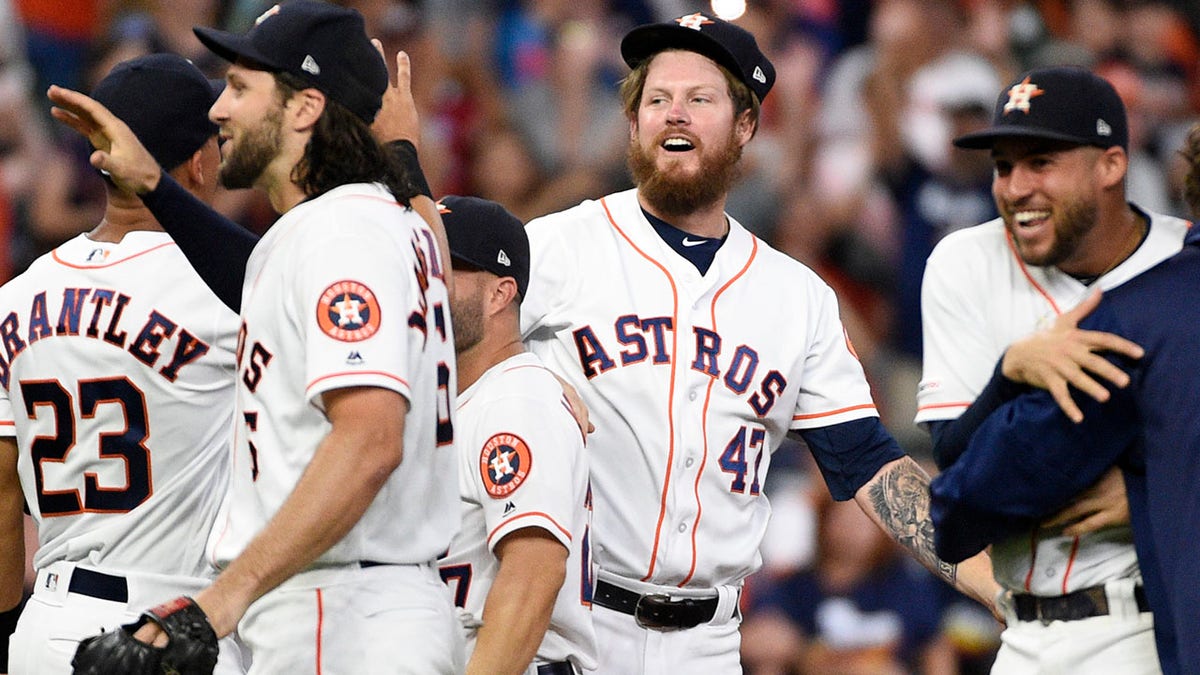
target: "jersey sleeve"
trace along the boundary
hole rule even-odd
[[[568,549],[574,537],[583,535],[571,530],[574,514],[583,503],[583,495],[576,495],[576,477],[587,469],[581,435],[561,400],[550,401],[521,395],[513,395],[492,401],[480,411],[478,428],[496,430],[479,447],[469,449],[467,456],[474,459],[468,468],[472,485],[483,508],[488,549],[492,550],[503,537],[512,532],[527,527],[538,527],[548,532]]]
[[[837,300],[832,289],[822,283],[815,285],[809,293],[807,310],[812,319],[806,340],[808,345],[800,366],[799,393],[791,426],[793,430],[811,429],[878,415],[862,366],[839,318]]]
[[[416,252],[421,244],[411,224],[395,218],[377,220],[369,225],[327,232],[305,249],[305,258],[298,263],[295,303],[305,338],[305,370],[306,396],[320,406],[319,395],[332,389],[353,386],[386,387],[410,399],[411,368],[421,349],[423,338],[439,328],[430,321],[425,290],[428,286],[428,268]],[[410,212],[396,210],[401,218],[418,217]]]
[[[538,334],[555,329],[552,323],[556,309],[571,303],[578,292],[580,267],[575,260],[577,247],[568,246],[563,236],[563,229],[569,225],[563,222],[561,217],[545,217],[532,220],[525,226],[530,246],[530,276],[527,291],[521,302],[521,332],[524,340],[538,339]]]
[[[916,423],[953,419],[959,416],[975,398],[989,378],[996,361],[996,355],[987,334],[987,323],[980,303],[988,297],[987,289],[977,289],[960,251],[939,246],[930,257],[926,265],[921,292],[923,339],[923,373],[918,392],[918,411],[915,419]]]

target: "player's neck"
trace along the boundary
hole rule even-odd
[[[729,230],[728,222],[724,212],[724,199],[719,200],[711,205],[697,209],[687,214],[667,214],[648,203],[639,193],[639,203],[644,210],[674,227],[686,233],[700,237],[709,238],[720,238],[725,236]]]
[[[518,332],[514,331],[503,333],[486,329],[484,338],[474,346],[457,354],[456,361],[458,392],[464,391],[478,380],[487,370],[511,357],[524,352],[525,349]]]
[[[119,243],[127,232],[134,231],[163,231],[162,227],[137,196],[111,191],[106,205],[104,217],[98,225],[86,234],[90,240],[101,242]]]

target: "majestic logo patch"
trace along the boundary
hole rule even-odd
[[[1030,103],[1031,99],[1046,92],[1039,88],[1036,84],[1032,84],[1028,75],[1023,81],[1011,87],[1008,92],[1008,100],[1003,109],[1005,113],[1015,110],[1028,113],[1030,109]]]
[[[366,285],[352,280],[343,280],[332,284],[321,294],[316,310],[318,324],[325,334],[340,341],[353,342],[364,340],[371,337],[378,331],[381,321],[381,311],[376,297]]]
[[[712,20],[700,13],[695,13],[679,18],[675,21],[683,27],[692,29],[697,31],[701,30],[703,25],[712,24]]]
[[[530,449],[522,439],[512,434],[498,433],[488,439],[481,452],[479,464],[481,476],[485,489],[492,498],[504,498],[514,492],[525,481],[532,464],[532,457]]]

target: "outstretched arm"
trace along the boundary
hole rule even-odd
[[[23,593],[26,557],[24,545],[23,500],[17,468],[17,446],[14,437],[0,438],[0,658],[0,672],[7,661],[9,637],[15,628],[20,603]]]
[[[118,188],[139,195],[161,225],[172,237],[201,277],[219,298],[234,311],[239,311],[246,262],[258,239],[255,235],[217,212],[190,193],[164,172],[126,124],[95,100],[79,92],[52,86],[47,95],[56,106],[50,111],[54,117],[89,139],[95,149],[90,158],[92,165],[106,174]]]
[[[1000,589],[993,577],[990,561],[983,553],[956,565],[940,559],[934,548],[934,529],[930,514],[930,478],[911,457],[904,456],[881,467],[874,477],[859,489],[855,496],[857,503],[883,530],[903,547],[919,562],[940,578],[992,610],[996,616],[995,601]]]

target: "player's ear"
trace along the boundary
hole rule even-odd
[[[752,139],[755,134],[757,123],[751,110],[747,109],[738,114],[735,124],[735,132],[739,141],[740,145],[744,146]]]
[[[516,281],[513,277],[497,277],[491,287],[488,311],[489,315],[499,312],[510,306],[517,306],[516,300],[518,296]]]
[[[1125,151],[1119,146],[1114,146],[1104,150],[1097,161],[1096,170],[1099,184],[1106,189],[1122,184],[1125,179],[1128,167],[1128,157]]]
[[[293,120],[293,127],[298,131],[310,130],[315,125],[326,105],[326,98],[323,92],[314,88],[308,88],[295,93],[284,108],[291,109]]]

